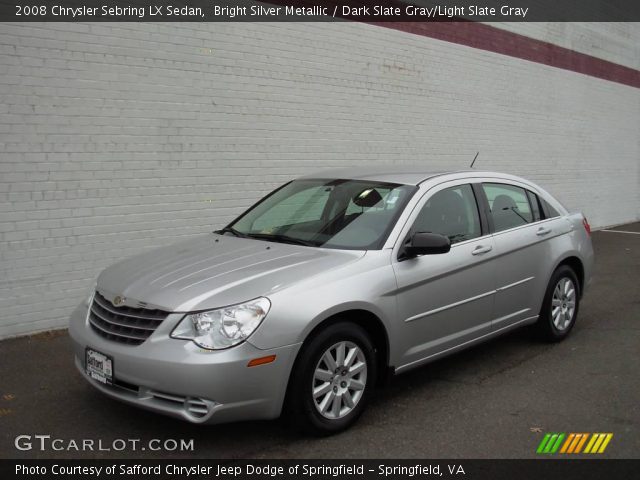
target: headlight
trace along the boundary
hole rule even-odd
[[[192,340],[202,348],[214,350],[227,348],[238,344],[244,341],[255,331],[267,314],[271,305],[267,298],[262,297],[243,303],[209,311],[191,314],[184,317],[171,334],[172,338]]]

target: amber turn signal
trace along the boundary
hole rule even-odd
[[[250,360],[247,366],[250,367],[266,364],[271,363],[276,359],[276,355],[270,355],[263,357],[257,358]]]

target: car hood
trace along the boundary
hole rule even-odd
[[[208,234],[169,246],[156,249],[124,260],[104,270],[98,278],[97,290],[111,298],[117,295],[125,298],[126,305],[135,305],[142,301],[150,308],[159,308],[167,311],[182,312],[215,308],[245,301],[280,290],[296,282],[358,260],[366,252],[315,248],[214,234]]]

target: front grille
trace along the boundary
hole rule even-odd
[[[131,345],[141,345],[170,313],[164,311],[140,308],[134,308],[126,306],[118,307],[114,306],[96,291],[90,310],[89,321],[92,329],[101,336],[110,340]]]

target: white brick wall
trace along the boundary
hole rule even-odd
[[[502,170],[530,177],[554,192],[569,208],[582,209],[596,227],[639,219],[640,97],[638,89],[508,57],[378,27],[352,23],[328,24],[0,24],[0,337],[64,326],[71,309],[83,298],[97,272],[117,259],[221,226],[273,187],[295,176],[324,167],[391,162],[422,163],[430,169],[466,168],[479,149],[478,168]],[[618,60],[638,53],[622,41],[622,47],[601,47],[599,53],[614,49]],[[638,58],[629,58],[624,64],[638,65]]]

